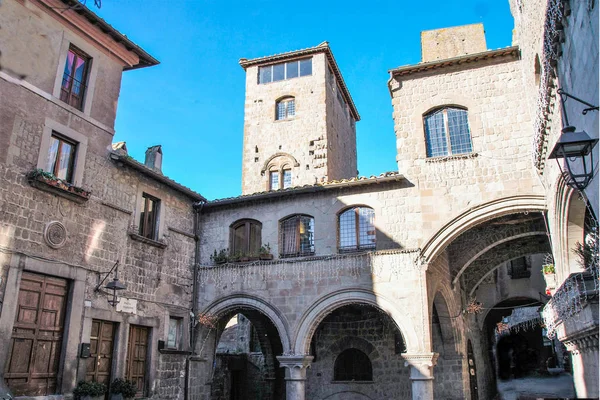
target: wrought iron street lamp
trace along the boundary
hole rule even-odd
[[[97,286],[95,289],[96,292],[100,290],[100,288],[106,279],[114,269],[115,273],[113,278],[114,279],[105,285],[104,288],[112,292],[112,298],[109,292],[108,303],[114,308],[120,301],[117,296],[117,292],[128,288],[125,285],[119,281],[118,276],[118,269],[119,261],[117,261],[111,269]]]
[[[556,92],[561,96],[561,102],[565,127],[562,130],[562,134],[549,155],[548,159],[556,159],[562,174],[569,186],[582,191],[589,185],[594,176],[594,162],[592,150],[598,142],[598,139],[593,139],[584,131],[576,132],[576,128],[569,124],[565,103],[568,97],[589,107],[582,111],[583,115],[590,111],[598,111],[598,107],[569,94],[560,89]],[[559,160],[565,159],[564,164]]]

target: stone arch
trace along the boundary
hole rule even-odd
[[[435,308],[439,320],[439,324],[441,335],[443,351],[441,352],[434,348],[433,347],[434,342],[433,329],[431,329],[431,335],[432,351],[449,356],[458,354],[458,347],[457,332],[454,326],[454,318],[451,314],[445,297],[440,290],[434,296],[431,308],[431,322],[433,326],[433,309]]]
[[[483,240],[479,241],[462,254],[459,260],[454,260],[454,263],[460,267],[452,279],[452,286],[455,287],[462,274],[478,259],[498,245],[519,239],[526,239],[532,236],[536,236],[540,235],[547,236],[548,234],[544,225],[536,226],[534,230],[528,231],[530,225],[512,226],[507,228],[498,233],[494,233],[490,228],[489,234]]]
[[[373,344],[366,340],[362,338],[354,336],[348,336],[339,339],[329,347],[323,355],[323,359],[329,356],[335,356],[339,355],[342,351],[351,348],[355,348],[361,351],[367,355],[371,361],[376,360],[380,358],[380,354]]]
[[[224,297],[215,301],[206,307],[201,313],[219,318],[229,313],[235,312],[245,308],[254,310],[266,316],[273,324],[277,329],[284,353],[288,353],[290,349],[289,324],[285,316],[276,308],[266,301],[258,297],[239,293]]]
[[[301,166],[295,157],[288,153],[283,152],[279,152],[274,154],[265,160],[261,169],[261,174],[263,174],[271,167],[272,161],[278,158],[282,158],[279,164],[283,165],[287,163],[295,167]]]
[[[480,257],[477,261],[473,263],[468,275],[465,276],[464,286],[467,293],[472,296],[482,282],[505,262],[531,254],[541,254],[550,252],[550,245],[546,237],[537,236],[533,236],[525,240],[508,242],[495,247],[492,251],[488,252],[484,257]]]
[[[546,212],[546,205],[544,195],[529,194],[506,197],[498,199],[471,207],[446,223],[425,242],[421,249],[421,255],[424,263],[432,262],[448,245],[462,233],[483,222],[509,214],[535,211],[542,212]]]
[[[405,314],[398,310],[391,301],[373,291],[362,289],[342,289],[326,295],[317,300],[313,304],[302,316],[299,320],[293,341],[294,345],[293,348],[296,354],[309,354],[310,350],[310,343],[313,335],[320,323],[329,313],[342,306],[354,303],[360,303],[370,305],[378,309],[388,315],[395,323],[403,337],[405,344],[408,353],[420,351],[421,347],[418,337],[414,329],[406,324],[404,318]]]

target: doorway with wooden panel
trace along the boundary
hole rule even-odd
[[[142,326],[130,325],[129,334],[127,353],[126,370],[126,379],[132,382],[137,388],[136,398],[144,397],[146,390],[146,381],[148,354],[148,344],[149,328]]]
[[[64,279],[27,272],[23,272],[21,277],[15,317],[8,356],[6,361],[4,379],[15,396],[45,396],[59,393],[59,378],[58,374],[63,340],[65,315],[68,296],[68,281]]]
[[[105,384],[108,388],[111,382],[112,366],[114,344],[116,323],[108,321],[93,319],[90,337],[90,356],[87,360],[86,377],[86,381],[97,382]]]

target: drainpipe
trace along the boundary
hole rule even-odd
[[[200,215],[206,201],[201,201],[193,204],[194,217],[194,235],[195,245],[194,254],[193,277],[192,306],[192,310],[193,318],[196,319],[197,315],[198,280],[198,268],[200,261]],[[187,400],[189,397],[190,358],[195,354],[196,333],[195,324],[190,323],[190,352],[191,354],[186,357],[186,363],[185,367],[186,375],[184,393],[184,399]]]

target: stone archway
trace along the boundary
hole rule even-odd
[[[276,308],[258,297],[239,294],[219,299],[204,309],[201,315],[210,320],[208,324],[200,324],[198,331],[200,339],[196,343],[196,351],[210,360],[211,371],[210,394],[208,398],[215,399],[225,398],[235,400],[250,398],[261,398],[273,400],[285,399],[284,371],[281,367],[277,357],[284,353],[284,349],[289,349],[289,338],[286,319]]]
[[[404,321],[402,312],[395,307],[391,301],[380,295],[372,291],[364,289],[340,290],[329,294],[314,302],[312,306],[307,310],[299,320],[298,327],[294,336],[294,349],[296,354],[309,354],[311,339],[320,322],[335,309],[349,304],[358,303],[373,306],[381,311],[392,319],[402,334],[405,341],[406,347],[408,353],[416,353],[424,350],[422,342],[418,338],[415,330]]]

